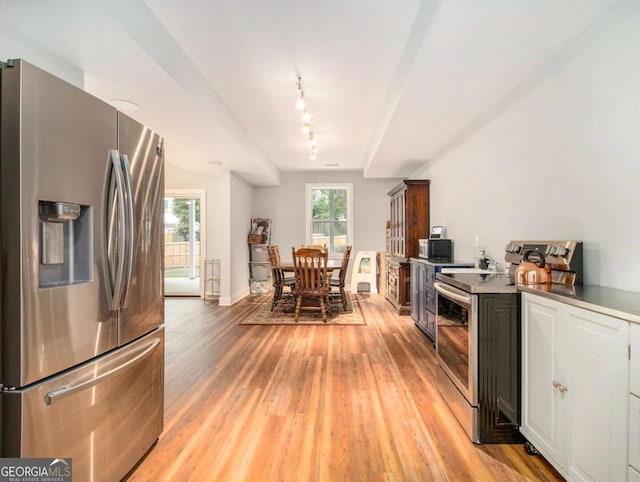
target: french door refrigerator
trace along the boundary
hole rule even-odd
[[[74,480],[118,480],[125,476],[156,441],[163,428],[164,346],[163,257],[163,141],[158,135],[97,98],[19,59],[1,65],[0,89],[1,351],[2,457],[42,457],[71,458]]]

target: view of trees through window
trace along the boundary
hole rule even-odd
[[[200,251],[201,231],[200,227],[201,205],[200,199],[195,197],[165,197],[164,208],[164,247],[165,287],[167,292],[181,293],[188,288],[195,293],[200,293],[199,277],[200,269]],[[188,285],[184,283],[180,285],[173,283],[170,287],[167,280],[175,281],[179,279],[190,280],[196,280],[196,282]]]
[[[173,215],[177,220],[177,224],[175,228],[175,232],[182,240],[187,241],[189,240],[189,227],[190,223],[189,214],[189,206],[191,203],[195,203],[195,216],[196,222],[199,222],[200,216],[200,204],[197,200],[185,199],[173,199],[171,210]],[[200,229],[195,229],[195,240],[200,241]]]
[[[332,253],[343,251],[344,247],[348,242],[347,237],[348,224],[347,201],[347,190],[342,188],[314,188],[311,193],[312,199],[312,244],[326,245]]]

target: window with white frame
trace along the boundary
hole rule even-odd
[[[313,245],[327,245],[330,255],[340,256],[346,245],[352,245],[353,235],[353,223],[352,218],[353,210],[352,195],[353,185],[349,183],[316,184],[308,183],[306,187],[306,243]]]

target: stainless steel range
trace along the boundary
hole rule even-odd
[[[440,392],[473,442],[478,443],[515,443],[523,440],[517,429],[520,423],[520,360],[521,348],[519,295],[515,274],[527,251],[536,250],[550,268],[553,282],[570,285],[582,283],[582,243],[574,241],[511,241],[505,248],[505,259],[510,265],[507,273],[472,273],[459,270],[454,273],[439,272],[436,277],[437,304],[436,319],[437,383]]]

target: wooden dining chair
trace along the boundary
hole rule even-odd
[[[347,310],[347,297],[345,289],[345,280],[352,246],[348,245],[344,247],[344,248],[341,266],[338,278],[331,278],[330,283],[331,289],[337,289],[339,295],[342,302],[343,310]]]
[[[287,294],[293,295],[294,278],[285,276],[284,271],[279,267],[281,263],[281,259],[278,245],[268,245],[267,247],[272,276],[273,291],[274,291],[272,300],[271,311],[273,311],[278,304],[283,298]],[[289,293],[284,292],[285,287],[289,289]]]
[[[315,245],[302,245],[299,247],[304,248],[312,248],[324,250],[327,250],[327,245],[325,244],[319,245],[321,244],[317,244]]]
[[[295,283],[294,289],[294,293],[296,297],[295,322],[298,322],[300,310],[321,311],[323,321],[327,323],[327,312],[332,310],[329,298],[330,286],[327,271],[328,251],[322,249],[305,247],[299,248],[292,247],[292,253]],[[318,307],[314,304],[303,304],[303,301],[318,301]]]
[[[283,286],[290,288],[292,294],[295,282],[293,274],[291,271],[282,271],[283,281]],[[277,266],[281,264],[281,257],[278,245],[274,245],[275,257],[277,262]]]

